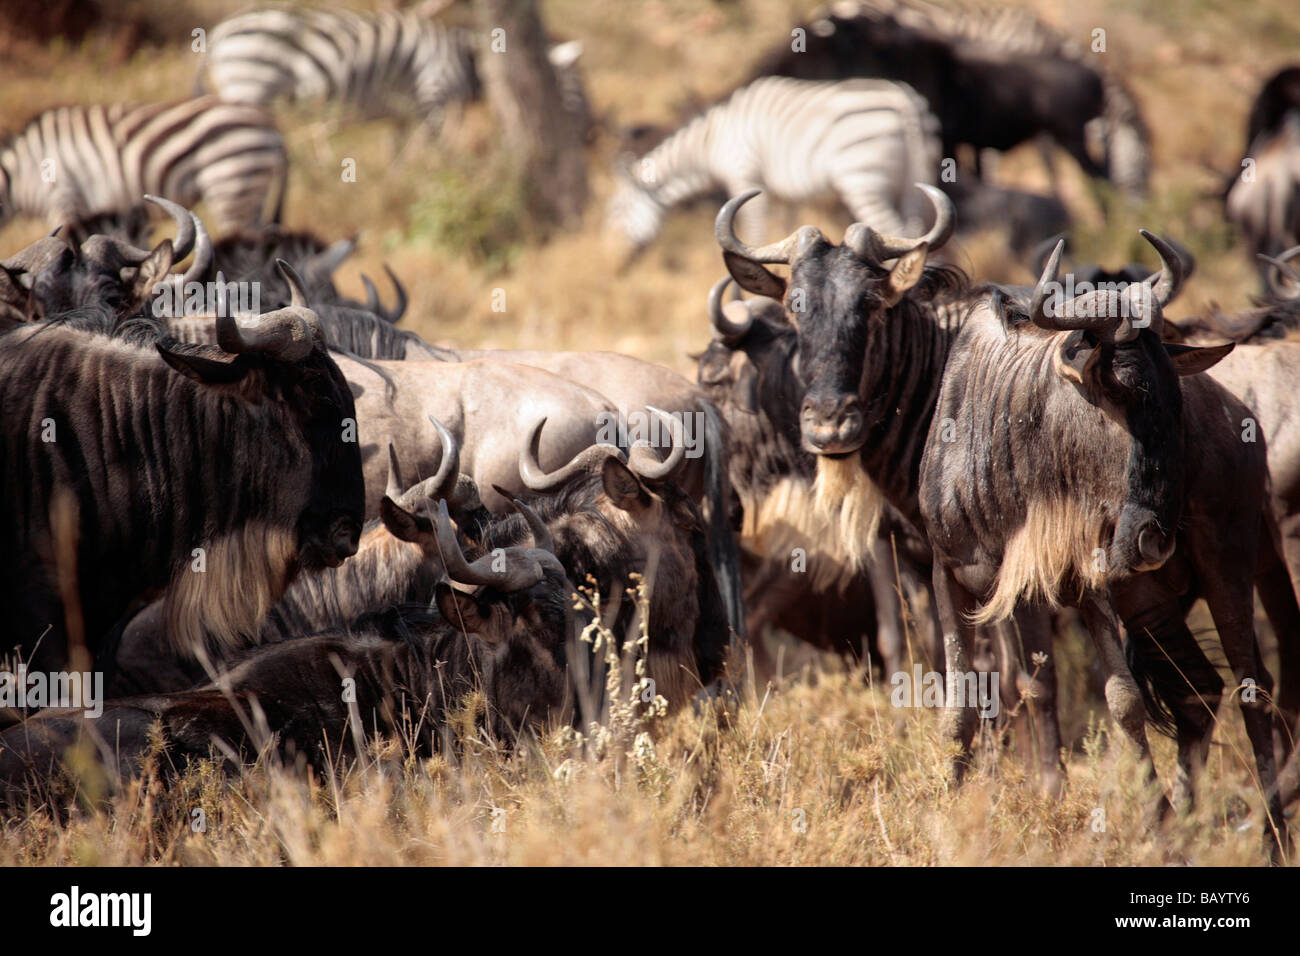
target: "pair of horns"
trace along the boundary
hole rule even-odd
[[[844,244],[865,260],[878,263],[904,255],[924,243],[931,252],[938,249],[950,238],[955,227],[955,212],[951,200],[936,187],[922,183],[915,183],[929,199],[935,211],[935,223],[927,234],[918,238],[888,236],[863,223],[854,222],[845,232]],[[814,226],[803,226],[781,241],[754,248],[741,241],[735,234],[735,217],[741,207],[759,194],[759,190],[751,190],[730,199],[722,208],[715,222],[715,239],[724,251],[757,263],[790,265],[816,240],[823,238],[821,231]]]
[[[525,486],[534,491],[547,492],[554,491],[577,477],[595,473],[608,458],[618,458],[637,476],[646,480],[657,481],[667,479],[678,469],[684,459],[685,451],[680,422],[666,411],[646,406],[668,430],[672,438],[672,447],[664,460],[658,461],[642,442],[637,442],[626,457],[618,447],[608,444],[595,444],[585,449],[560,468],[550,472],[542,470],[538,458],[541,432],[547,421],[546,417],[541,418],[533,427],[527,441],[520,450],[519,459],[520,476]]]
[[[206,273],[213,263],[213,249],[210,237],[204,225],[197,215],[176,203],[162,197],[147,194],[143,197],[169,214],[176,226],[176,236],[172,241],[173,261],[182,261],[193,249],[195,258],[180,280],[186,283],[199,280]],[[141,249],[118,237],[106,236],[93,236],[85,242],[88,247],[97,244],[111,248],[121,260],[131,265],[139,265],[151,255],[153,250]]]
[[[1032,295],[1029,314],[1034,324],[1049,331],[1091,330],[1106,342],[1121,344],[1135,340],[1142,326],[1132,320],[1143,317],[1158,336],[1163,324],[1163,307],[1179,293],[1184,277],[1182,260],[1172,245],[1144,229],[1139,232],[1156,250],[1162,261],[1162,269],[1139,284],[1126,287],[1122,292],[1112,289],[1096,289],[1078,296],[1054,309],[1055,315],[1047,315],[1047,303],[1053,296],[1048,286],[1056,283],[1065,240],[1058,241],[1044,268]],[[1121,308],[1121,299],[1126,299],[1129,308]]]
[[[367,275],[362,274],[361,279],[366,292],[366,309],[391,324],[398,323],[406,311],[408,300],[406,292],[398,279],[388,265],[384,263],[383,268],[395,289],[396,301],[392,309],[388,310],[384,308],[375,285]]]
[[[225,351],[233,354],[264,353],[278,360],[288,362],[300,361],[310,353],[315,343],[325,341],[319,319],[308,305],[301,278],[284,259],[276,259],[276,265],[291,290],[291,304],[286,308],[238,320],[228,314],[224,276],[219,273],[217,279],[218,315],[216,321],[217,343]]]
[[[523,515],[532,532],[535,546],[531,548],[511,547],[484,556],[471,563],[466,560],[455,534],[445,500],[439,500],[435,520],[436,536],[447,576],[452,582],[473,586],[489,586],[501,592],[515,592],[532,586],[543,580],[547,568],[565,574],[565,570],[554,553],[554,546],[549,531],[536,513],[519,499],[513,499],[513,508]]]
[[[425,499],[442,499],[453,495],[459,476],[459,446],[454,437],[434,415],[427,415],[438,433],[441,443],[441,459],[434,475],[411,486],[407,485],[402,476],[395,449],[392,444],[388,444],[389,466],[386,494],[397,505],[407,511],[414,511]]]

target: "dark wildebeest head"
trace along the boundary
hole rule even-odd
[[[717,232],[730,272],[742,285],[759,294],[784,297],[786,309],[798,328],[800,376],[806,388],[799,412],[803,446],[818,455],[842,458],[864,447],[871,424],[868,408],[880,415],[894,414],[888,395],[897,374],[881,365],[900,352],[882,347],[887,337],[908,337],[928,319],[909,295],[919,287],[922,300],[935,283],[924,262],[928,251],[946,241],[954,225],[951,203],[937,188],[922,186],[936,206],[936,223],[921,239],[886,237],[860,222],[850,226],[840,247],[829,243],[815,227],[804,227],[781,242],[753,250],[739,241],[732,230],[733,213],[750,195],[733,198],[719,215]],[[1026,308],[1024,316],[1039,328],[1063,333],[1051,361],[1054,372],[1119,425],[1129,439],[1107,500],[1117,501],[1111,567],[1136,571],[1160,566],[1171,554],[1183,499],[1181,395],[1176,376],[1204,370],[1231,348],[1193,350],[1161,343],[1162,308],[1180,288],[1183,264],[1174,249],[1145,232],[1165,264],[1157,276],[1119,288],[1101,288],[1065,300],[1057,280],[1062,244],[1058,244]],[[933,356],[926,374],[944,377],[959,359]],[[762,263],[784,263],[792,269],[788,285],[764,268]],[[989,306],[1002,315],[1003,296],[995,290]],[[1028,397],[1035,385],[1020,389]]]
[[[216,346],[160,342],[158,350],[166,362],[182,374],[209,387],[219,387],[250,407],[274,403],[282,408],[293,428],[285,440],[296,434],[300,452],[306,458],[308,490],[299,513],[294,516],[293,561],[289,563],[285,584],[299,568],[335,567],[356,552],[364,511],[364,490],[358,442],[345,438],[356,414],[352,395],[342,374],[327,352],[317,316],[309,309],[298,277],[286,263],[279,264],[292,291],[289,307],[273,313],[237,320],[228,314],[216,317]],[[206,576],[191,574],[177,577],[168,592],[168,605],[178,611],[197,596],[185,592],[205,590],[200,582]],[[169,613],[169,634],[192,635],[191,645],[202,638],[204,629],[182,625]],[[229,628],[218,626],[207,630],[225,636]]]
[[[685,455],[680,433],[673,432],[673,449],[662,462],[638,444],[627,461],[614,445],[591,446],[562,467],[547,473],[536,460],[544,419],[538,422],[519,454],[522,483],[541,496],[531,501],[553,535],[556,553],[574,581],[586,585],[588,574],[596,581],[602,598],[618,609],[612,628],[619,640],[634,635],[638,610],[632,597],[633,575],[640,575],[648,592],[649,674],[661,695],[676,707],[721,674],[729,638],[725,607],[709,559],[704,520],[694,502],[670,479]],[[486,523],[462,522],[462,527],[486,549],[510,544],[531,529],[517,517]],[[676,428],[675,419],[659,412],[664,427]]]
[[[1178,294],[1185,276],[1183,259],[1172,245],[1144,230],[1141,234],[1157,249],[1163,264],[1160,272],[1137,281],[1102,282],[1087,290],[1077,281],[1075,298],[1064,301],[1057,281],[1064,242],[1057,243],[1025,308],[1008,305],[996,289],[988,304],[1011,327],[1027,319],[1040,329],[1070,333],[1061,338],[1051,359],[1054,371],[1121,427],[1129,439],[1128,447],[1104,453],[1125,455],[1124,468],[1113,468],[1114,488],[1098,497],[1121,503],[1115,522],[1108,565],[1115,571],[1144,571],[1160,567],[1173,552],[1184,499],[1184,433],[1179,377],[1207,369],[1233,349],[1232,343],[1212,348],[1196,348],[1163,342],[1163,308]]]
[[[780,242],[757,248],[747,246],[734,235],[734,216],[742,204],[757,194],[755,190],[729,200],[717,217],[716,233],[728,270],[741,286],[752,293],[782,301],[798,332],[797,373],[804,387],[800,408],[800,429],[804,448],[821,456],[847,456],[865,443],[869,423],[861,389],[865,374],[872,378],[869,338],[885,321],[921,321],[915,304],[905,296],[916,286],[923,297],[951,279],[945,270],[924,268],[927,250],[937,249],[949,238],[955,224],[951,201],[933,186],[919,185],[936,205],[936,223],[928,234],[918,240],[883,237],[868,226],[856,223],[848,228],[843,246],[832,245],[816,227],[806,226]],[[765,269],[763,263],[790,265],[789,283]],[[889,259],[897,260],[891,269],[883,265]]]
[[[299,276],[281,259],[277,264],[291,291],[289,304],[273,314],[280,318],[273,327],[260,316],[243,326],[231,316],[218,316],[215,324],[219,349],[238,357],[218,371],[206,365],[196,373],[207,382],[215,375],[226,385],[240,388],[249,376],[261,375],[256,392],[275,396],[288,403],[312,453],[311,496],[298,521],[299,564],[304,568],[333,567],[356,552],[364,497],[358,442],[342,438],[348,421],[356,421],[352,393],[336,364],[329,357],[317,316],[309,307]],[[184,374],[193,374],[207,359],[191,355],[182,358],[159,347],[164,359]],[[289,315],[301,323],[293,328],[285,319]]]
[[[165,283],[173,283],[179,289],[202,276],[211,263],[212,245],[206,230],[197,217],[179,205],[160,197],[146,196],[147,200],[165,210],[176,224],[176,237],[171,240],[164,240],[151,250],[139,247],[116,233],[90,235],[79,245],[66,244],[63,250],[48,259],[33,280],[31,302],[32,318],[58,315],[80,309],[104,309],[121,316],[132,315]],[[194,260],[183,275],[170,275],[173,263],[183,260],[193,250]]]

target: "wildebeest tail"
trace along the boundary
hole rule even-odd
[[[738,637],[744,637],[743,589],[740,574],[740,557],[734,531],[731,525],[731,489],[728,471],[728,457],[725,430],[719,413],[711,402],[700,401],[705,418],[706,478],[706,492],[709,508],[707,535],[709,559],[725,604],[729,624]]]

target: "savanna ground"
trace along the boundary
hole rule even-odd
[[[339,777],[310,782],[265,760],[235,781],[200,766],[167,788],[155,774],[104,801],[96,774],[82,775],[75,813],[55,819],[44,812],[0,823],[0,863],[169,864],[581,863],[586,864],[1262,864],[1260,799],[1237,709],[1225,704],[1195,811],[1152,835],[1141,826],[1144,797],[1134,761],[1105,716],[1088,647],[1077,635],[1057,648],[1070,783],[1063,800],[1043,798],[1015,752],[984,741],[974,777],[959,791],[947,786],[936,711],[898,709],[856,669],[795,649],[772,686],[754,685],[737,711],[722,719],[688,711],[662,719],[623,713],[583,743],[558,730],[509,754],[467,732],[459,757],[416,761],[396,742]],[[299,108],[280,111],[293,163],[284,222],[331,239],[359,233],[360,249],[337,275],[343,292],[361,295],[360,275],[388,262],[412,292],[405,324],[440,345],[614,349],[666,364],[694,377],[690,354],[708,343],[704,296],[722,272],[707,205],[670,217],[660,241],[624,275],[600,227],[619,125],[673,121],[681,104],[726,92],[813,7],[802,0],[602,2],[598,0],[549,0],[542,9],[554,38],[582,40],[589,96],[605,127],[588,151],[593,198],[582,229],[540,242],[523,211],[528,188],[498,148],[494,119],[484,104],[463,110],[435,142],[394,121],[357,121],[343,109]],[[1107,30],[1108,63],[1125,71],[1154,132],[1152,199],[1134,209],[1085,181],[1061,156],[1062,192],[1076,218],[1071,250],[1080,261],[1150,261],[1139,225],[1174,236],[1195,253],[1199,269],[1170,315],[1195,314],[1214,300],[1229,310],[1246,306],[1255,284],[1253,268],[1212,194],[1240,158],[1246,110],[1262,79],[1300,54],[1300,28],[1289,0],[1037,2],[1029,5],[1085,45],[1095,27]],[[13,129],[41,108],[67,103],[175,98],[190,91],[199,62],[190,32],[246,5],[240,0],[156,4],[126,0],[104,6],[118,19],[148,26],[102,30],[76,42],[0,36],[0,128]],[[958,261],[976,278],[1024,283],[1030,277],[999,234],[989,232],[960,244]],[[1002,159],[996,175],[1004,184],[1043,189],[1047,179],[1033,147]],[[45,232],[43,223],[21,220],[0,231],[0,250],[14,250]],[[838,236],[848,219],[833,210],[807,209],[798,215]],[[1162,779],[1172,779],[1173,744],[1152,734]],[[342,163],[355,159],[356,182],[342,182]],[[506,312],[492,311],[496,289],[505,289]]]

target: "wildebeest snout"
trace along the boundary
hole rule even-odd
[[[801,431],[805,447],[810,451],[820,454],[840,454],[854,451],[863,444],[865,431],[865,420],[861,400],[856,396],[818,396],[808,395],[802,404],[800,416]]]

